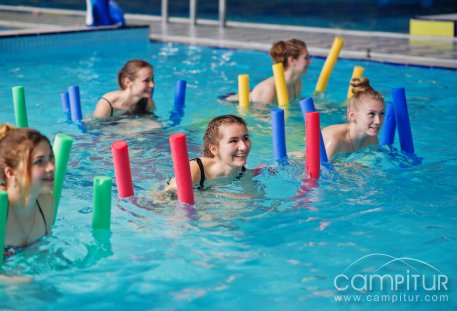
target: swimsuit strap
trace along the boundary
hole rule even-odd
[[[48,234],[47,227],[46,219],[39,203],[37,199],[36,201],[38,208],[39,211],[43,219],[43,220],[45,227],[45,235],[47,235]]]
[[[111,102],[107,99],[104,97],[100,97],[103,99],[109,104],[111,111],[110,116],[113,116],[114,110],[114,109]]]
[[[190,161],[196,161],[200,169],[201,174],[200,183],[199,181],[200,188],[203,188],[204,186],[205,176],[204,167],[202,162],[200,158],[195,158]]]

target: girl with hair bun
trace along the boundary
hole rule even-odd
[[[384,121],[384,101],[383,96],[371,87],[368,79],[364,77],[360,78],[355,78],[351,80],[351,85],[353,94],[347,106],[347,115],[348,123],[332,125],[323,129],[322,133],[328,158],[330,161],[336,155],[340,153],[349,153],[370,145],[375,145],[379,143],[377,136]]]
[[[8,192],[8,204],[6,228],[4,256],[9,256],[13,254],[19,249],[32,243],[41,237],[50,233],[55,213],[55,205],[54,198],[51,192],[54,187],[54,173],[55,169],[53,153],[49,139],[36,130],[28,128],[15,128],[10,125],[2,124],[0,128],[0,189]]]
[[[301,78],[306,74],[311,61],[307,47],[303,41],[296,39],[291,39],[286,41],[279,41],[273,44],[270,50],[270,55],[274,63],[282,63],[284,67],[284,72],[287,89],[290,101],[301,97],[302,86],[302,82]],[[250,102],[261,103],[265,104],[270,103],[277,103],[277,98],[274,77],[270,77],[256,85],[249,95]],[[238,102],[238,95],[232,95],[224,99],[231,102]]]
[[[137,114],[148,113],[155,109],[155,104],[152,98],[152,91],[155,85],[154,80],[154,74],[152,65],[145,61],[140,59],[131,59],[121,69],[118,74],[118,82],[120,90],[111,91],[102,96],[96,105],[93,115],[94,118],[100,118],[109,117],[121,113]]]

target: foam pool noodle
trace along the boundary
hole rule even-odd
[[[286,144],[285,135],[285,125],[284,110],[279,108],[271,110],[272,128],[272,138],[273,148],[274,160],[278,161],[287,158]]]
[[[55,161],[54,188],[53,192],[55,201],[55,213],[54,224],[56,219],[62,190],[70,153],[72,146],[73,142],[73,138],[64,134],[60,133],[55,136],[53,147],[53,150]]]
[[[26,109],[25,98],[24,87],[22,86],[16,86],[12,88],[12,90],[14,106],[15,113],[16,127],[23,128],[29,127],[28,126],[27,112]]]
[[[72,120],[71,119],[70,104],[69,92],[63,92],[59,95],[61,95],[61,98],[62,110],[68,121]]]
[[[68,89],[70,104],[71,118],[73,122],[80,122],[82,119],[82,114],[80,98],[80,91],[78,86],[70,86]]]
[[[238,75],[238,88],[239,106],[244,107],[249,107],[249,75],[245,74],[242,74]]]
[[[321,93],[325,92],[328,82],[330,76],[332,72],[334,66],[338,58],[340,52],[344,44],[344,40],[340,37],[336,36],[334,40],[331,48],[325,62],[320,74],[318,80],[315,91],[317,93]]]
[[[306,113],[309,112],[314,112],[316,111],[312,96],[299,101],[300,105],[300,106],[303,116],[305,123],[305,127],[306,125]],[[321,163],[325,163],[328,162],[328,159],[325,147],[325,144],[323,140],[322,132],[320,131],[319,137],[320,143],[320,159]]]
[[[396,128],[396,121],[395,117],[394,104],[391,102],[387,102],[386,105],[384,121],[383,128],[383,133],[381,141],[381,145],[393,146],[395,134]]]
[[[119,140],[112,143],[112,148],[113,164],[114,166],[119,198],[123,198],[133,196],[134,192],[132,179],[130,165],[128,150],[128,146],[126,142],[121,140]]]
[[[319,137],[320,129],[320,117],[318,112],[307,112],[306,117],[306,170],[309,175],[310,179],[319,179],[320,171],[320,145]]]
[[[400,142],[401,150],[407,153],[414,154],[414,148],[411,129],[408,111],[406,99],[405,88],[393,88],[392,91],[396,123]]]
[[[111,203],[112,181],[111,177],[101,176],[95,176],[93,182],[93,212],[92,227],[95,229],[110,230],[111,210]]]
[[[351,80],[355,78],[360,78],[362,77],[364,72],[364,68],[360,66],[354,66],[353,72],[352,75]],[[353,95],[352,91],[352,87],[350,83],[349,84],[347,95],[347,99],[349,99]]]
[[[169,140],[176,183],[178,198],[181,202],[193,205],[194,203],[194,198],[193,187],[188,154],[186,139],[186,135],[183,133],[177,133],[169,136]]]
[[[278,105],[281,107],[289,105],[289,98],[287,90],[287,86],[285,81],[284,68],[282,63],[277,63],[272,65],[276,90]]]

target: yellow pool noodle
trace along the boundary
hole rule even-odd
[[[330,76],[337,59],[342,48],[344,44],[343,38],[336,36],[333,43],[329,53],[327,57],[321,72],[319,76],[315,91],[316,92],[325,92],[328,82]]]
[[[360,66],[354,66],[354,69],[352,75],[351,80],[354,78],[360,78],[362,77],[364,72],[364,68]],[[348,100],[352,95],[352,87],[350,83],[349,82],[349,86],[347,96]]]
[[[272,66],[274,75],[274,78],[277,96],[279,106],[281,107],[289,105],[289,98],[287,90],[287,88],[285,80],[283,64],[281,63],[277,63]]]
[[[238,75],[238,89],[239,105],[243,107],[249,107],[249,75],[245,74],[242,74]]]

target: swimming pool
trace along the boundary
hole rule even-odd
[[[457,8],[454,0],[406,0],[398,1],[380,0],[376,1],[370,0],[319,1],[309,0],[271,0],[267,2],[254,1],[248,2],[241,0],[226,1],[228,20],[233,21],[278,24],[313,27],[336,28],[351,30],[368,30],[392,32],[409,33],[409,19],[421,15],[432,15],[456,13]],[[51,8],[86,10],[85,1],[27,0],[3,0],[2,4],[36,6]],[[161,0],[136,1],[117,1],[126,13],[156,15],[161,15]],[[199,18],[218,20],[218,1],[204,1],[200,0],[197,7]],[[189,18],[189,1],[185,0],[168,1],[170,16]]]
[[[191,157],[200,154],[203,132],[209,119],[216,115],[239,112],[235,106],[217,102],[216,96],[236,90],[236,76],[242,72],[250,75],[251,86],[271,74],[271,62],[266,52],[231,50],[131,40],[127,45],[106,33],[79,40],[79,34],[47,36],[49,47],[37,38],[28,38],[0,55],[9,62],[0,64],[5,77],[0,81],[1,121],[14,123],[11,86],[24,85],[30,126],[38,128],[52,139],[60,131],[75,138],[57,219],[52,235],[7,260],[2,267],[3,274],[33,277],[33,282],[22,284],[0,284],[0,308],[35,309],[59,309],[80,307],[86,309],[131,308],[166,310],[170,309],[259,310],[347,309],[389,308],[393,305],[405,309],[456,309],[455,270],[457,188],[455,182],[457,164],[455,139],[457,106],[456,72],[450,70],[400,66],[364,61],[338,60],[325,95],[316,99],[323,126],[343,121],[344,109],[341,105],[346,96],[349,78],[355,65],[363,66],[374,87],[389,99],[391,87],[406,87],[416,154],[422,158],[421,165],[410,165],[406,156],[363,150],[337,162],[334,170],[323,168],[321,178],[316,184],[304,177],[304,163],[302,158],[291,159],[289,165],[279,166],[273,161],[269,110],[254,106],[245,116],[254,143],[247,167],[252,168],[262,164],[268,167],[252,180],[218,187],[211,191],[196,192],[196,209],[173,203],[160,204],[147,196],[151,188],[158,189],[173,173],[168,146],[168,134],[186,132]],[[335,278],[359,258],[373,254],[384,254],[421,260],[437,268],[449,279],[448,302],[410,303],[336,302]],[[108,90],[115,88],[117,71],[126,60],[139,56],[154,64],[156,75],[155,97],[161,129],[150,119],[125,119],[116,126],[108,125],[104,127],[86,122],[86,131],[67,121],[61,111],[60,93],[72,85],[80,85],[83,114],[89,116],[98,98]],[[128,142],[136,195],[118,202],[115,186],[113,196],[111,233],[92,232],[92,178],[101,175],[113,176],[110,145],[119,138]],[[286,124],[288,152],[304,149],[304,125],[298,105],[292,105]],[[185,113],[179,120],[170,120],[175,84],[178,79],[188,80]],[[324,60],[314,57],[308,74],[304,79],[304,97],[312,94]],[[381,255],[373,255],[353,265],[361,272],[372,272],[386,262]],[[243,195],[243,187],[251,187],[252,198],[227,199],[213,192],[221,190]],[[392,274],[404,267],[393,264],[381,271]],[[425,266],[414,267],[422,273]]]

